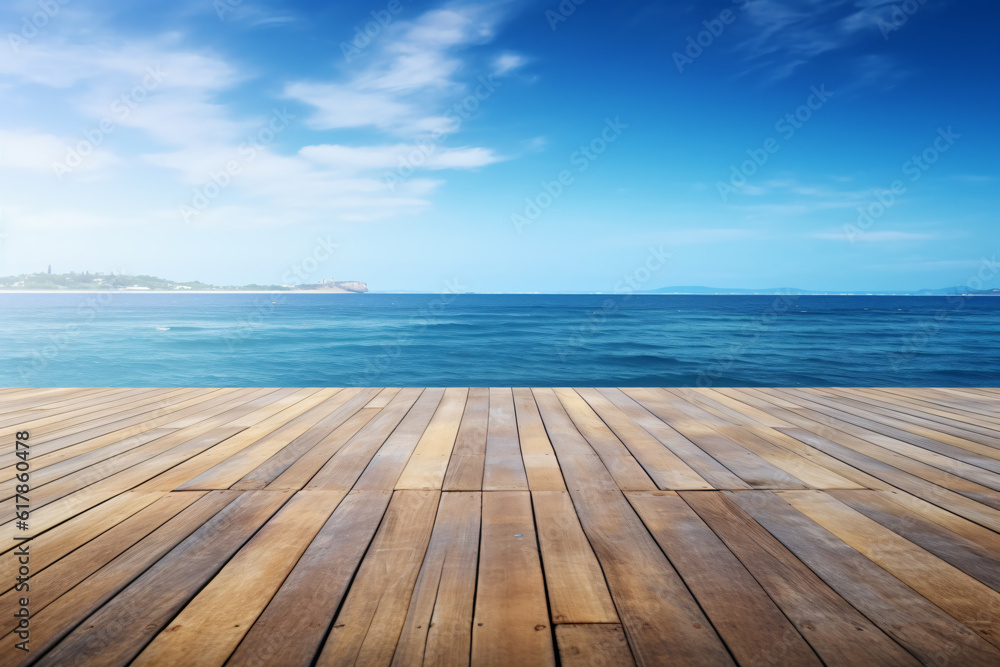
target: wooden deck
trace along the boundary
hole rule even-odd
[[[568,665],[1000,665],[1000,389],[734,389],[287,388],[283,389],[0,389],[3,589],[1,665]],[[16,431],[30,431],[30,528],[19,531],[14,518]],[[30,536],[30,592],[16,592],[18,537]],[[30,601],[29,653],[14,649],[21,597]]]

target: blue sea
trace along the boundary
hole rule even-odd
[[[1000,386],[1000,297],[810,296],[307,294],[103,294],[0,294],[0,386],[575,386]]]

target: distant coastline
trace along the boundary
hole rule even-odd
[[[309,294],[313,295],[362,294],[415,296],[424,295],[431,296],[453,293],[410,291],[347,291],[303,289],[260,290],[240,289],[223,289],[178,291],[161,289],[138,290],[118,289],[89,289],[81,290],[59,289],[38,290],[28,289],[0,289],[0,294],[129,294],[148,295],[265,294]],[[947,296],[964,297],[1000,297],[1000,290],[986,290],[979,292],[942,292],[932,291],[910,292],[769,292],[762,291],[697,293],[693,292],[633,292],[631,296],[665,297],[674,296],[777,296],[794,297],[807,296],[933,297]],[[630,294],[614,292],[470,292],[461,294],[484,296],[597,296],[624,297]]]
[[[164,293],[273,293],[296,292],[319,293],[365,293],[369,291],[366,283],[361,281],[344,281],[324,280],[316,283],[288,284],[260,284],[216,286],[198,281],[183,282],[164,279],[148,275],[111,274],[85,272],[81,273],[76,272],[53,274],[50,267],[49,272],[0,277],[0,292],[47,293],[95,293],[99,292]]]
[[[324,280],[320,282],[290,285],[259,284],[218,286],[198,281],[179,282],[146,275],[79,273],[52,274],[52,272],[0,277],[0,293],[69,294],[111,293],[154,294],[281,294],[294,293],[317,294],[358,294],[371,292],[366,282]],[[809,296],[1000,296],[1000,289],[973,289],[967,286],[956,286],[933,289],[886,291],[825,291],[786,287],[757,289],[693,286],[671,286],[657,289],[613,292],[593,291],[553,292],[522,291],[516,292],[464,292],[468,294],[570,295],[649,296],[782,296],[786,297]],[[438,294],[442,293],[405,290],[381,290],[374,293],[387,294]]]

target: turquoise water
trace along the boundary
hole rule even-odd
[[[1000,386],[1000,297],[958,297],[481,295],[139,294],[0,294],[0,386],[244,386],[457,385],[780,386],[823,385]]]

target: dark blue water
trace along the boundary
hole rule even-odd
[[[1000,298],[819,296],[388,295],[114,294],[0,294],[0,386],[240,386],[461,385],[776,386],[819,385],[1000,386]]]

